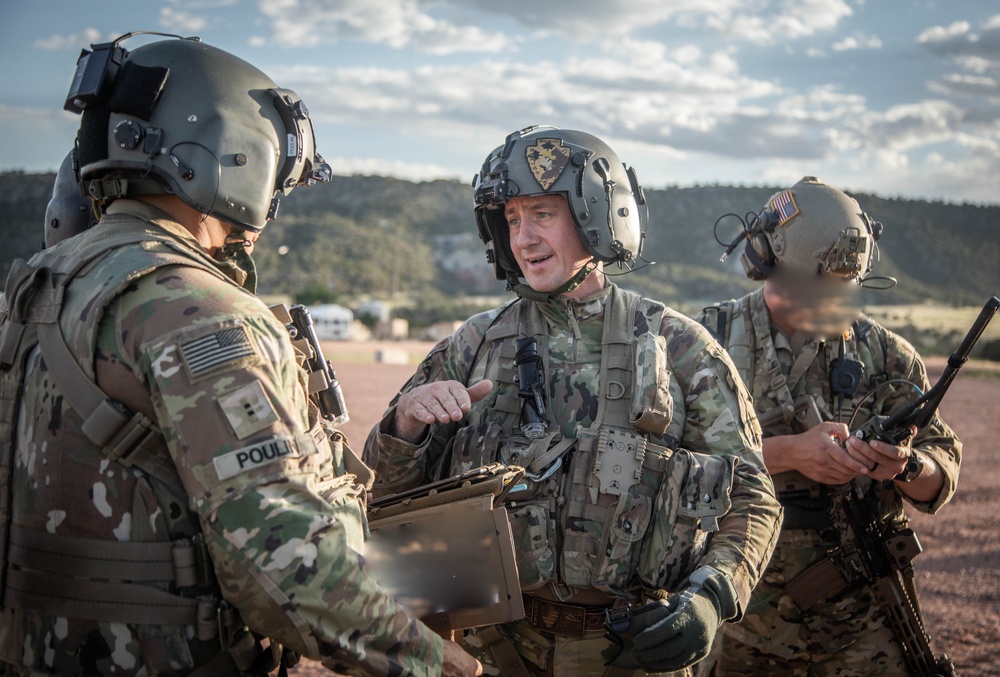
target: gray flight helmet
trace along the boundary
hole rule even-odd
[[[746,246],[741,260],[748,277],[757,280],[765,279],[776,266],[784,266],[788,272],[797,272],[827,274],[862,283],[878,261],[876,241],[880,238],[883,228],[882,224],[871,219],[861,208],[856,199],[808,175],[787,190],[774,194],[749,228]]]
[[[480,237],[486,246],[489,261],[493,264],[497,280],[521,279],[523,275],[511,251],[504,205],[510,198],[546,194],[560,194],[566,198],[580,238],[585,248],[597,261],[631,268],[640,255],[645,235],[645,197],[633,168],[625,166],[614,151],[600,139],[584,132],[545,126],[532,126],[509,134],[504,144],[491,152],[473,181],[476,220]]]
[[[83,50],[65,108],[83,114],[80,135],[81,180],[93,198],[102,202],[125,196],[161,193],[175,194],[197,211],[219,218],[243,230],[258,232],[276,215],[279,198],[298,186],[330,181],[332,172],[315,149],[312,123],[307,108],[294,92],[279,88],[267,75],[243,60],[194,38],[161,40],[127,51],[118,44],[130,34],[111,42],[92,46],[92,51]]]
[[[95,222],[91,200],[83,194],[75,165],[74,152],[70,151],[63,160],[56,175],[51,199],[46,206],[44,228],[44,247],[49,248],[62,241],[83,232],[93,226]]]

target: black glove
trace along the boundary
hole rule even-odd
[[[702,566],[689,577],[687,587],[663,603],[645,606],[650,608],[648,612],[658,618],[635,636],[631,657],[639,666],[649,671],[667,671],[683,669],[706,657],[709,653],[717,630],[723,621],[736,616],[738,611],[737,595],[728,577],[712,567]]]

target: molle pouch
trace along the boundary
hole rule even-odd
[[[500,444],[502,431],[501,427],[495,423],[487,421],[478,424],[466,426],[458,430],[453,440],[451,455],[451,466],[446,475],[452,476],[502,460],[498,452]]]
[[[675,590],[697,567],[699,561],[704,554],[710,537],[719,527],[719,521],[730,509],[734,469],[732,457],[709,455],[678,449],[668,461],[666,478],[654,500],[654,523],[643,545],[638,566],[639,575],[646,584],[655,589]]]
[[[620,495],[616,505],[608,513],[610,518],[605,522],[601,542],[604,551],[599,552],[592,574],[592,586],[609,592],[622,591],[635,568],[640,552],[639,543],[646,534],[652,515],[653,501],[650,497],[627,492]]]
[[[547,509],[545,504],[540,505],[536,504],[520,505],[513,503],[507,506],[508,516],[510,522],[521,590],[526,591],[538,588],[552,579],[555,561],[554,555],[549,543]]]
[[[641,432],[661,436],[666,430],[671,420],[673,404],[672,397],[669,391],[670,381],[670,373],[667,368],[666,342],[663,336],[647,333],[633,340],[633,351],[635,362],[635,378],[630,406],[630,420],[634,427]]]
[[[342,529],[347,539],[348,546],[359,553],[364,553],[364,542],[370,535],[369,526],[365,507],[366,503],[366,492],[364,486],[358,483],[353,475],[342,475],[320,482],[318,493],[331,508],[336,516],[335,520],[344,525]],[[355,535],[363,535],[357,539]]]

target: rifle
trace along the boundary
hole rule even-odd
[[[900,647],[909,672],[919,677],[951,676],[956,674],[952,661],[945,655],[935,656],[921,618],[913,581],[912,559],[923,550],[915,533],[905,524],[885,524],[879,506],[879,496],[890,482],[862,484],[852,480],[833,495],[832,522],[842,533],[842,543],[830,553],[830,558],[848,583],[863,583],[869,587]],[[993,296],[986,304],[957,351],[949,357],[948,365],[935,385],[919,398],[890,416],[873,416],[853,434],[866,441],[879,440],[895,445],[904,444],[912,434],[912,427],[920,428],[929,424],[953,380],[1000,305],[1000,300]]]
[[[287,308],[283,305],[271,307],[272,312],[286,327],[293,342],[299,350],[306,355],[306,365],[308,373],[308,394],[313,397],[320,411],[321,416],[335,427],[343,425],[349,421],[349,415],[340,384],[330,361],[324,357],[310,312],[304,305],[297,304]]]

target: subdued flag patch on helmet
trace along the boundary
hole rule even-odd
[[[783,226],[790,220],[800,213],[791,191],[787,190],[773,197],[770,204],[770,208],[778,215],[778,225]]]
[[[526,159],[533,175],[543,190],[547,190],[558,180],[568,163],[571,155],[570,148],[562,145],[562,140],[557,138],[541,138],[533,145],[526,147]]]

